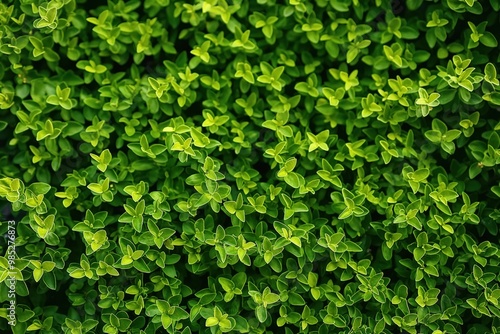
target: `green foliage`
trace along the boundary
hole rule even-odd
[[[498,31],[500,1],[456,0],[423,1],[201,0],[186,2],[171,0],[108,0],[4,0],[0,5],[0,235],[0,332],[174,334],[205,333],[413,333],[500,333],[500,255],[498,237],[500,182],[500,97]],[[16,326],[8,326],[10,277],[16,278]],[[15,256],[8,252],[14,238],[9,220],[15,221]]]

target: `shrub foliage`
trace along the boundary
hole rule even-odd
[[[12,333],[283,333],[497,333],[500,329],[500,255],[498,237],[500,183],[500,84],[497,76],[499,0],[370,1],[348,0],[214,0],[176,1],[4,0],[0,5],[0,185],[4,221],[16,220],[16,268],[9,268],[7,255],[0,257],[0,331],[8,331],[8,275],[16,278],[17,321]],[[8,224],[1,224],[0,254],[7,254]]]

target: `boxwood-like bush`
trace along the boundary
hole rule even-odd
[[[3,0],[0,6],[0,188],[2,219],[0,227],[0,331],[18,333],[322,333],[500,333],[500,259],[498,227],[500,220],[500,108],[498,28],[500,0],[233,0],[126,0]]]

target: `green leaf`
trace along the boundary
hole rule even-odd
[[[267,319],[267,309],[260,305],[261,306],[257,306],[255,310],[255,314],[257,318],[260,323],[264,323]]]
[[[460,136],[462,132],[459,130],[454,129],[446,132],[443,137],[443,140],[447,142],[451,142]]]
[[[498,43],[495,37],[492,33],[488,32],[485,32],[479,39],[480,42],[484,45],[491,48],[496,48],[498,45]]]
[[[429,130],[425,132],[425,137],[433,143],[440,143],[441,141],[442,135],[443,134],[438,131],[434,130]]]
[[[33,183],[27,188],[31,190],[36,194],[41,194],[43,195],[48,193],[51,188],[52,187],[48,184],[41,182],[35,182],[37,183]]]

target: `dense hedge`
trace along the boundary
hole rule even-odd
[[[185,2],[170,0],[95,1],[87,0],[2,0],[0,8],[0,188],[2,216],[0,247],[0,332],[20,333],[368,333],[500,333],[500,256],[498,236],[500,184],[500,89],[497,75],[500,0],[372,0],[214,0]]]

